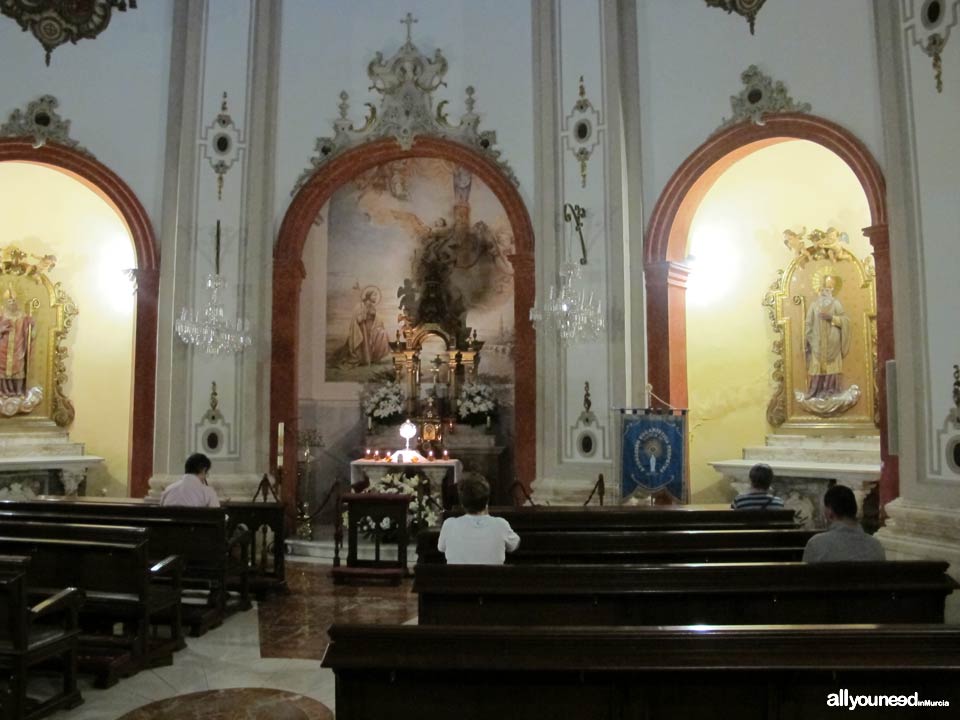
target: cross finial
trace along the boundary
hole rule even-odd
[[[413,17],[412,13],[408,12],[403,20],[400,20],[401,24],[405,24],[407,27],[407,44],[412,42],[411,34],[412,24],[416,23],[419,21]]]

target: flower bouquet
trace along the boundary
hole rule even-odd
[[[496,415],[498,404],[492,387],[486,383],[478,382],[472,382],[464,385],[459,398],[458,407],[458,414],[461,420],[471,425],[489,424],[489,420]]]
[[[411,533],[415,535],[418,530],[437,525],[441,516],[437,505],[428,492],[419,492],[420,482],[427,482],[419,477],[408,477],[402,472],[393,472],[384,474],[377,482],[373,482],[362,492],[367,493],[381,493],[408,494],[414,497],[408,508],[408,525]],[[391,518],[383,518],[377,521],[370,517],[363,517],[359,523],[359,531],[368,539],[373,539],[379,534],[382,542],[395,539],[397,527],[393,527]],[[342,516],[343,525],[347,526],[348,519],[345,511]]]
[[[396,382],[387,382],[369,386],[362,397],[363,412],[368,417],[368,429],[372,429],[373,422],[388,424],[401,420],[403,416],[403,403],[404,399],[401,386]]]

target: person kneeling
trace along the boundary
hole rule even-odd
[[[519,546],[520,538],[505,519],[488,515],[488,505],[490,493],[489,485],[484,478],[474,473],[465,476],[458,485],[459,500],[466,514],[459,517],[448,518],[442,525],[438,541],[438,549],[444,553],[448,564],[468,564],[499,565],[505,563],[505,552],[512,552]]]

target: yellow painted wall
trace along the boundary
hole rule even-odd
[[[71,441],[86,443],[86,453],[105,457],[104,465],[88,474],[87,494],[127,495],[131,416],[133,341],[135,299],[131,283],[123,271],[137,266],[131,236],[121,216],[97,194],[76,179],[50,166],[4,161],[0,166],[0,246],[15,245],[34,255],[54,254],[58,265],[48,274],[53,283],[60,282],[80,310],[64,344],[68,350],[66,396],[72,400],[76,411],[75,422],[68,428]]]
[[[764,445],[765,436],[774,430],[765,421],[766,406],[772,391],[771,371],[773,330],[766,309],[760,305],[764,294],[792,257],[782,243],[782,231],[834,227],[849,233],[851,252],[861,259],[872,252],[860,229],[871,225],[867,200],[853,172],[837,156],[813,142],[794,140],[761,149],[733,164],[710,189],[693,216],[687,250],[695,258],[687,290],[687,345],[690,418],[690,469],[692,502],[721,502],[733,496],[732,490],[707,461],[740,458],[744,447]]]

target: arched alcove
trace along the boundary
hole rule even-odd
[[[891,276],[885,184],[879,165],[864,144],[851,133],[833,122],[809,114],[786,113],[766,116],[763,126],[744,121],[716,134],[691,153],[668,181],[652,212],[644,242],[644,262],[647,310],[648,336],[666,339],[651,347],[648,359],[648,380],[656,394],[675,407],[687,406],[686,319],[686,285],[689,269],[685,262],[690,224],[702,198],[720,175],[736,161],[759,148],[787,139],[810,140],[830,150],[847,164],[860,182],[869,207],[871,223],[861,230],[872,245],[876,269],[878,390],[881,429],[886,427],[886,404],[884,363],[894,356]],[[896,458],[888,455],[886,434],[881,431],[881,449],[882,471],[879,497],[882,504],[896,497],[898,490]]]
[[[159,254],[154,233],[145,209],[129,186],[111,170],[91,156],[79,151],[52,143],[39,148],[34,147],[31,139],[0,138],[0,162],[17,161],[45,165],[71,176],[98,194],[123,219],[132,241],[136,256],[135,279],[136,306],[134,313],[133,363],[133,379],[129,433],[128,484],[130,495],[137,496],[145,494],[148,480],[153,471],[153,441],[155,398],[157,318],[157,306],[159,287]]]
[[[533,233],[531,221],[514,183],[487,157],[463,144],[436,137],[426,136],[418,138],[408,151],[391,139],[372,141],[346,151],[329,161],[305,183],[294,198],[282,222],[274,253],[272,324],[271,401],[271,428],[282,422],[294,431],[285,433],[284,438],[296,437],[298,392],[299,298],[305,270],[302,260],[304,245],[317,214],[337,189],[370,169],[394,161],[412,158],[427,158],[447,160],[460,165],[484,182],[503,207],[513,234],[515,251],[509,258],[514,273],[515,393],[515,475],[528,490],[536,473],[535,381],[536,365],[534,333],[528,317],[535,295]],[[291,468],[296,450],[295,441],[284,441],[284,465]],[[293,497],[295,477],[290,473],[284,480],[284,497]],[[271,432],[271,456],[275,456],[277,437]]]

